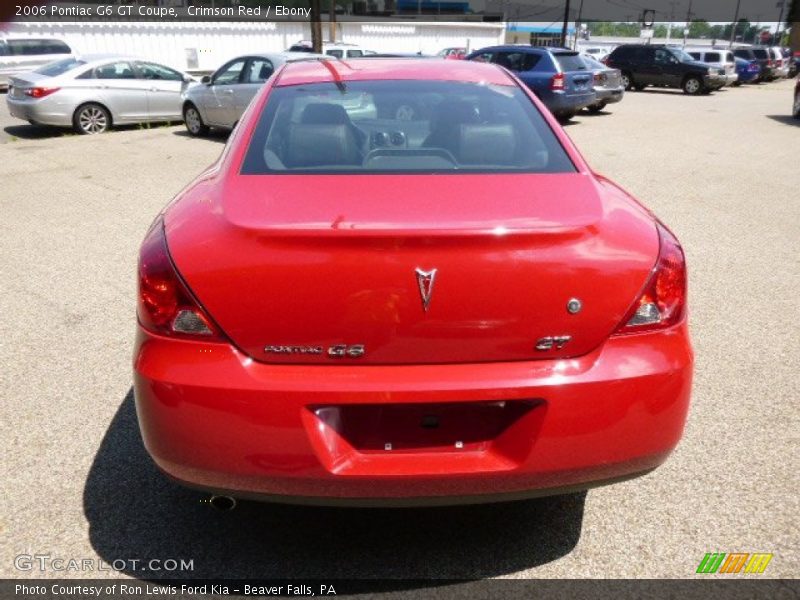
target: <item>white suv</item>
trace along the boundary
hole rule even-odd
[[[696,60],[716,67],[725,71],[725,85],[730,85],[738,81],[738,75],[736,71],[736,67],[735,58],[733,52],[729,50],[712,48],[713,49],[686,49],[686,52]]]
[[[0,89],[7,89],[9,78],[18,74],[31,71],[43,65],[53,61],[73,56],[73,51],[67,44],[60,40],[52,38],[35,39],[25,38],[0,38]]]
[[[357,45],[342,43],[323,42],[322,53],[339,59],[348,58],[355,58],[367,55],[370,53]],[[291,46],[288,50],[290,52],[313,52],[312,46],[311,42],[303,40]]]

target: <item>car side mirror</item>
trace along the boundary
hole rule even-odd
[[[211,83],[211,76],[207,75],[204,75],[201,79],[201,83],[206,85],[210,85]]]

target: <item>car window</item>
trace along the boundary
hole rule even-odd
[[[125,60],[98,66],[85,74],[80,78],[105,79],[136,79],[136,75],[130,63]]]
[[[213,85],[226,85],[239,83],[242,72],[246,61],[243,57],[242,59],[237,59],[224,66],[213,76]]]
[[[483,52],[474,56],[470,59],[479,62],[492,62],[494,58],[494,52]]]
[[[614,59],[631,59],[634,55],[634,49],[630,47],[620,46],[613,50],[612,53]]]
[[[633,55],[633,59],[637,61],[648,62],[653,60],[653,53],[652,49],[639,47],[640,48],[635,48]]]
[[[721,62],[721,58],[720,53],[714,52],[710,52],[705,54],[705,62],[715,63],[720,62]]]
[[[680,61],[691,61],[694,59],[690,55],[681,49],[672,47],[665,51],[671,53],[674,57]]]
[[[769,57],[765,49],[753,49],[752,51],[754,56],[760,59],[768,59]]]
[[[673,54],[669,51],[665,49],[659,48],[655,50],[655,62],[659,64],[668,64],[675,58]]]
[[[694,59],[699,61],[702,60],[702,54],[699,52],[688,52],[689,55]]]
[[[562,71],[566,72],[586,70],[587,68],[585,64],[577,53],[555,53],[554,56]]]
[[[13,55],[36,55],[59,54],[69,54],[71,51],[67,45],[59,40],[41,40],[19,39],[11,39],[7,41],[9,53]]]
[[[343,57],[343,51],[340,49],[330,49],[326,51],[325,50],[325,54],[340,59]]]
[[[33,71],[36,73],[52,77],[60,75],[72,69],[85,65],[85,61],[73,58],[69,58],[51,62]]]
[[[575,172],[575,167],[542,115],[523,91],[515,86],[501,86],[461,82],[380,80],[347,82],[346,87],[328,82],[274,88],[260,116],[241,169],[243,174],[364,173],[535,172]],[[406,106],[420,112],[420,117],[409,121],[398,107]]]
[[[177,71],[168,67],[154,63],[140,62],[137,65],[144,79],[153,80],[182,81],[183,79],[183,75]]]
[[[730,63],[731,62],[735,62],[733,54],[731,52],[727,52],[726,54],[725,61]]]
[[[528,71],[534,67],[540,58],[539,55],[529,52],[512,52],[507,51],[503,52],[498,52],[494,57],[493,62],[513,71],[520,72]]]
[[[347,52],[347,56],[350,57],[359,57],[363,56],[363,52],[360,50],[348,50]]]
[[[591,69],[605,69],[606,67],[605,65],[590,56],[581,56],[582,60],[586,63],[587,67]]]
[[[265,58],[255,57],[250,60],[245,71],[244,82],[247,83],[263,83],[271,76],[274,71],[274,67],[271,61]]]

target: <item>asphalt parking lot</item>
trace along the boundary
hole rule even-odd
[[[221,152],[225,138],[191,139],[180,127],[134,128],[93,137],[38,131],[8,117],[4,101],[0,107],[0,208],[0,281],[0,441],[3,459],[0,465],[0,577],[34,577],[43,573],[16,570],[14,557],[24,553],[83,559],[193,559],[193,570],[178,573],[124,567],[123,576],[449,578],[522,577],[692,577],[705,552],[773,552],[765,577],[793,577],[800,573],[798,475],[800,338],[797,318],[800,197],[797,174],[800,128],[789,116],[794,82],[785,81],[693,97],[670,91],[633,92],[603,115],[577,117],[566,128],[595,169],[622,184],[670,225],[684,244],[689,263],[691,323],[697,359],[693,402],[684,439],[667,464],[644,478],[581,494],[524,502],[456,508],[385,510],[311,508],[243,503],[232,513],[216,514],[196,493],[177,487],[160,476],[141,446],[131,393],[131,358],[134,328],[136,254],[142,235],[160,208]],[[93,571],[44,575],[105,576]]]

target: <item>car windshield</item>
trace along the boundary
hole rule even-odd
[[[581,57],[584,62],[589,68],[594,69],[604,69],[607,67],[592,57],[587,55],[582,55]]]
[[[686,52],[680,49],[674,48],[669,48],[670,52],[679,60],[683,62],[692,61],[696,61],[693,57]]]
[[[577,53],[555,53],[554,56],[559,65],[564,72],[586,70],[586,66],[580,57]]]
[[[242,168],[242,174],[291,173],[369,173],[526,172],[548,173],[575,172],[575,167],[546,121],[527,95],[518,87],[459,82],[386,80],[307,84],[273,88],[253,135]]]
[[[33,71],[35,73],[52,77],[60,75],[72,69],[85,65],[87,62],[73,58],[69,58],[51,62]]]

